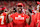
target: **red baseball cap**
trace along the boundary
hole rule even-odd
[[[1,8],[0,9],[1,10],[5,10],[5,7]]]
[[[18,7],[22,7],[24,5],[22,3],[18,3],[17,5]]]
[[[39,0],[38,2],[37,0],[37,4],[40,4]]]

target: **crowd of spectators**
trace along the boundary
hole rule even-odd
[[[0,7],[5,7],[7,12],[8,11],[11,9],[13,9],[17,7],[17,3],[23,3],[23,9],[27,9],[26,10],[28,9],[32,14],[32,11],[38,10],[37,9],[37,4],[38,6],[37,1],[0,1]],[[35,12],[33,12],[33,13],[34,13]]]

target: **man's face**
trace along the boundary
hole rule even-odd
[[[22,7],[17,7],[17,11],[22,12]]]

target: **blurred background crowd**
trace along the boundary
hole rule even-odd
[[[29,10],[31,12],[29,13],[34,13],[35,14],[37,9],[37,4],[38,6],[37,1],[33,0],[35,1],[0,1],[0,7],[5,7],[6,11],[10,11],[8,10],[13,9],[15,8],[16,10],[17,6],[17,3],[22,3],[23,5],[23,9],[25,10]],[[33,12],[34,10],[35,12]]]
[[[5,9],[11,9],[13,6],[13,8],[16,7],[17,2],[18,3],[23,3],[24,6],[22,7],[25,9],[29,8],[32,9],[32,8],[36,9],[37,5],[37,1],[25,1],[27,2],[23,1],[0,1],[0,7],[2,7],[2,6],[7,8]]]

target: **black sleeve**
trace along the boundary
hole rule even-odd
[[[32,13],[32,10],[30,9],[27,10],[31,13]]]

